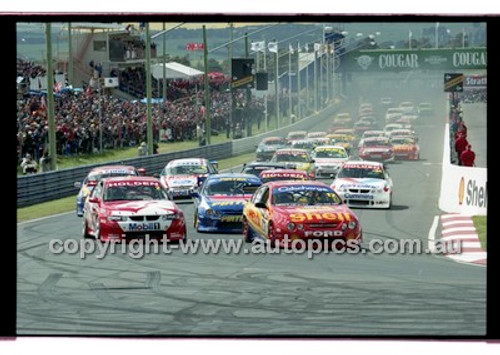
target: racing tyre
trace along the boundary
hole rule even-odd
[[[84,239],[94,238],[89,234],[88,233],[88,228],[86,219],[84,218],[82,222],[82,234]]]
[[[250,243],[252,242],[254,238],[248,224],[248,222],[245,217],[244,219],[243,217],[243,239],[245,243]]]

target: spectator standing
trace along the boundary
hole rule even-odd
[[[34,161],[30,153],[27,153],[20,164],[24,174],[36,173],[38,169],[38,166],[35,160]]]
[[[463,166],[466,166],[471,167],[475,166],[475,153],[472,151],[471,146],[472,145],[468,144],[465,149],[461,154],[460,156],[460,160]]]
[[[141,156],[146,156],[148,154],[148,150],[146,142],[142,142],[139,147],[138,150],[138,155]]]
[[[47,151],[45,151],[40,159],[40,172],[45,172],[50,171],[50,158]]]
[[[469,144],[464,134],[459,134],[456,139],[454,144],[457,155],[459,161],[459,165],[462,165],[461,159],[461,155],[462,153],[466,148]]]

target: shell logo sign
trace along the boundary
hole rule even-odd
[[[459,205],[462,205],[463,203],[464,196],[465,190],[465,182],[464,177],[461,177],[461,179],[459,185],[459,192],[458,197],[459,201]]]

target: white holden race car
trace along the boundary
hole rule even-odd
[[[315,161],[316,177],[321,176],[326,176],[330,177],[336,175],[341,165],[349,159],[349,157],[344,147],[332,145],[327,145],[325,146],[319,146],[314,149],[311,155],[313,160]]]
[[[350,161],[343,164],[339,172],[333,181],[331,187],[342,199],[348,206],[353,207],[378,208],[391,208],[393,191],[393,183],[383,163],[367,161]]]

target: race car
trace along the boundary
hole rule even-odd
[[[380,99],[380,103],[385,106],[391,105],[393,102],[392,98],[390,97],[383,97]]]
[[[288,142],[285,138],[279,137],[267,137],[262,140],[257,146],[256,153],[256,161],[268,161],[273,155],[276,150],[286,147]]]
[[[123,165],[110,165],[108,166],[104,166],[93,168],[84,179],[83,182],[75,182],[73,187],[80,188],[76,199],[76,213],[78,217],[82,217],[84,213],[84,207],[85,201],[99,181],[103,178],[114,176],[126,176],[130,175],[134,176],[145,175],[146,170],[142,168],[137,169],[133,166]]]
[[[101,179],[85,203],[83,219],[83,237],[88,238],[93,238],[103,241],[129,241],[133,239],[143,239],[148,237],[152,239],[166,239],[170,241],[176,241],[186,238],[186,226],[183,213],[174,202],[168,200],[166,192],[162,187],[159,179],[151,177],[126,176],[128,177],[113,177]]]
[[[334,145],[330,145],[328,146],[324,146],[316,147],[313,151],[311,157],[315,160],[316,174],[316,178],[321,176],[325,176],[332,177],[336,175],[340,167],[343,163],[349,159],[348,155],[346,151],[343,147]]]
[[[418,114],[422,116],[427,116],[433,114],[434,111],[433,108],[432,104],[427,102],[423,102],[418,104],[417,109]]]
[[[193,193],[194,201],[194,226],[198,232],[212,232],[239,233],[242,229],[242,217],[243,205],[245,201],[250,199],[253,194],[262,183],[258,177],[249,174],[229,173],[219,174],[209,176],[204,182],[199,192]]]
[[[418,114],[417,110],[413,102],[409,101],[403,101],[405,102],[401,102],[399,106],[402,110],[402,113],[405,114]]]
[[[417,142],[418,140],[418,138],[415,132],[416,131],[414,131],[410,129],[393,129],[395,130],[391,130],[388,134],[385,135],[390,139],[392,139],[394,137],[409,137],[414,138]]]
[[[309,139],[313,142],[314,146],[315,147],[327,145],[330,145],[331,143],[331,139],[327,137],[318,137],[316,138],[311,138]]]
[[[271,170],[263,170],[259,175],[260,180],[261,178],[262,183],[266,183],[271,181],[294,180],[307,180],[310,178],[305,171],[292,169],[273,169]]]
[[[352,123],[352,118],[350,114],[351,113],[343,112],[342,113],[338,113],[334,118],[332,124],[334,126],[344,127]]]
[[[358,146],[361,146],[363,144],[363,140],[367,138],[378,137],[383,137],[385,136],[385,132],[382,130],[368,130],[364,132],[363,133],[358,144]]]
[[[316,146],[316,139],[304,139],[300,140],[292,141],[289,148],[296,149],[304,149],[311,153],[312,151]]]
[[[404,129],[408,129],[413,130],[413,126],[410,124],[392,123],[391,124],[387,124],[384,128],[384,132],[386,133],[386,137],[387,135],[388,137],[393,130]]]
[[[353,144],[352,146],[352,141],[347,138],[349,138],[347,135],[334,133],[329,133],[326,137],[331,139],[332,144],[343,147],[346,150],[347,154],[350,154]]]
[[[250,242],[257,238],[270,241],[282,247],[289,246],[297,239],[322,241],[326,240],[331,241],[340,239],[346,241],[351,240],[362,241],[362,229],[356,216],[334,191],[324,183],[317,181],[276,181],[264,184],[255,192],[250,201],[245,203],[243,211],[243,237],[246,242]]]
[[[365,160],[372,160],[388,162],[395,159],[393,147],[388,138],[384,137],[375,137],[371,138],[367,138],[363,140],[362,145],[359,146],[358,155],[359,158]]]
[[[348,141],[352,143],[355,139],[356,141],[356,134],[354,130],[355,129],[347,129],[343,128],[345,129],[337,129],[332,132],[334,134],[340,134],[344,136]]]
[[[403,111],[400,107],[390,107],[392,108],[388,108],[385,115],[385,119],[386,123],[392,123],[396,120],[402,117]]]
[[[217,162],[202,158],[187,158],[185,159],[174,159],[169,162],[160,173],[160,180],[167,193],[167,195],[170,200],[182,199],[187,199],[191,200],[191,195],[194,190],[196,190],[204,179],[211,174],[217,174]]]
[[[393,182],[383,164],[379,162],[361,161],[350,161],[343,164],[339,172],[333,181],[331,187],[342,199],[346,204],[352,207],[381,208],[391,208],[393,192]]]
[[[266,170],[275,169],[283,169],[287,168],[287,164],[286,163],[282,163],[260,162],[252,162],[250,163],[244,163],[242,168],[243,169],[239,172],[245,174],[250,174],[258,177],[262,171]]]
[[[376,124],[373,120],[369,120],[361,119],[354,124],[354,131],[357,137],[361,137],[364,133],[364,132],[368,130],[372,130],[377,129]]]
[[[319,132],[311,132],[307,133],[306,139],[307,138],[320,138],[325,137],[327,133],[325,132],[321,132],[317,131]]]
[[[403,159],[412,160],[419,160],[419,153],[420,149],[415,138],[408,136],[395,136],[390,139],[391,143],[393,146],[396,161],[397,160],[405,160]]]
[[[287,137],[287,141],[290,142],[297,140],[300,140],[306,138],[307,132],[308,131],[292,131],[288,133]]]
[[[271,160],[271,162],[275,163],[286,163],[288,168],[294,168],[298,170],[302,170],[308,173],[309,178],[314,179],[315,175],[315,167],[314,162],[311,157],[307,150],[303,149],[299,149],[285,148],[276,151]]]

